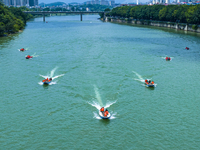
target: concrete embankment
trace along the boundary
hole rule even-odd
[[[187,31],[197,32],[200,33],[200,25],[192,24],[179,23],[173,22],[158,21],[148,20],[141,20],[125,18],[115,18],[107,17],[106,16],[105,21],[111,22],[122,23],[126,23],[142,25],[148,25],[152,26],[163,27],[175,29]]]

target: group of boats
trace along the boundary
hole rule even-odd
[[[107,109],[105,111],[103,106],[99,111],[99,116],[103,119],[108,119],[112,116],[111,115]],[[156,85],[153,80],[152,82],[150,79],[145,79],[145,85],[148,87],[155,87]],[[48,85],[52,82],[52,78],[47,78],[42,81],[43,83],[43,85]],[[33,57],[33,56],[28,55],[27,54],[26,59],[29,59]],[[170,61],[171,59],[170,57],[166,57],[165,59],[166,61]],[[25,49],[23,48],[21,48],[20,51],[25,51]],[[189,49],[187,46],[185,49],[189,50]]]
[[[30,59],[34,57],[30,55],[28,55],[24,57],[27,59]],[[21,49],[19,50],[23,52],[27,50],[25,48],[21,48]]]
[[[52,78],[47,79],[49,78],[47,78],[42,81],[43,83],[43,85],[48,85],[52,82]],[[33,56],[29,55],[28,55],[24,58],[29,59],[33,58]],[[21,48],[20,51],[24,52],[26,49],[25,48]]]

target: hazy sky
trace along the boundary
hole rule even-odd
[[[56,2],[63,2],[68,3],[75,2],[82,3],[87,1],[91,1],[89,0],[39,0],[39,3],[43,3],[43,2],[47,4],[49,3]],[[127,3],[136,2],[136,0],[115,0],[115,3]],[[138,0],[142,2],[148,1],[146,0]]]

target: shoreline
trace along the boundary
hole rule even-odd
[[[108,22],[121,23],[125,23],[135,25],[133,24],[138,25],[144,25],[151,26],[162,27],[174,29],[178,30],[189,31],[193,32],[200,33],[200,25],[192,24],[181,23],[171,22],[158,21],[148,20],[141,20],[125,18],[120,18],[108,17],[104,18],[106,19],[101,18],[101,20]]]

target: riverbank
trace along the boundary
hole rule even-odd
[[[173,22],[158,21],[148,20],[141,20],[126,18],[117,18],[107,17],[106,16],[105,21],[119,23],[127,23],[132,24],[145,25],[161,27],[170,28],[180,30],[195,32],[200,33],[200,25],[192,24],[179,23]],[[103,20],[102,18],[101,20]]]

